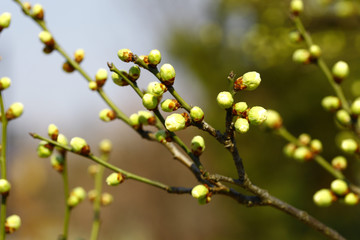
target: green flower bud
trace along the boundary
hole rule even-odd
[[[156,123],[156,119],[151,112],[147,111],[138,111],[139,118],[139,122],[144,125],[154,125]]]
[[[321,55],[321,48],[317,45],[311,45],[309,49],[310,54],[312,59],[318,59]]]
[[[106,193],[106,192],[102,194],[101,197],[100,201],[102,206],[107,206],[111,204],[114,200],[113,196],[109,193]]]
[[[260,74],[254,71],[250,72],[248,72],[243,75],[242,77],[242,81],[241,83],[243,87],[241,89],[247,90],[251,91],[256,89],[260,84],[261,81]]]
[[[118,56],[120,59],[121,60],[125,62],[129,62],[133,60],[133,53],[128,49],[120,49],[117,54],[118,54]]]
[[[147,67],[149,64],[148,56],[146,55],[141,55],[138,57],[142,62],[143,60],[143,62]]]
[[[249,121],[247,119],[243,118],[238,118],[235,122],[235,127],[234,125],[236,132],[241,133],[246,133],[249,129],[250,125],[249,127]]]
[[[334,201],[334,197],[330,190],[328,189],[321,189],[314,194],[313,199],[314,202],[317,206],[322,207],[326,207],[330,206],[333,201]]]
[[[192,189],[191,194],[193,197],[197,199],[206,198],[206,197],[208,194],[209,193],[209,189],[204,185],[198,185],[196,186]]]
[[[95,189],[91,189],[93,190],[90,190],[87,194],[88,199],[92,202],[95,200],[98,195],[97,191]]]
[[[148,56],[149,63],[151,66],[155,66],[161,62],[161,54],[159,50],[155,49],[153,50],[151,50]]]
[[[355,99],[351,105],[351,113],[355,115],[360,115],[360,97],[359,97]]]
[[[103,153],[109,153],[112,149],[112,144],[111,140],[107,139],[104,139],[100,142],[99,147],[100,151]]]
[[[44,141],[40,141],[40,142],[37,148],[37,152],[38,156],[42,158],[46,158],[50,156],[51,155],[53,150],[53,146],[48,143],[49,142]]]
[[[11,120],[17,118],[21,116],[23,112],[24,106],[23,104],[19,102],[14,102],[16,103],[11,104],[9,108],[6,113],[6,116],[7,120]]]
[[[308,50],[304,49],[297,49],[293,54],[292,58],[294,62],[305,64],[311,63],[310,62],[310,52]]]
[[[66,136],[60,133],[57,138],[57,142],[60,144],[67,146],[68,144],[68,139],[65,137]]]
[[[8,88],[9,86],[10,88],[11,83],[11,79],[7,77],[2,77],[0,80],[0,90],[3,90]]]
[[[93,164],[89,166],[88,169],[87,168],[89,174],[94,177],[100,170],[100,165],[96,164]]]
[[[130,84],[123,78],[119,75],[117,73],[113,72],[111,76],[114,83],[120,86],[126,86]],[[123,70],[122,73],[125,73]]]
[[[179,102],[175,99],[167,99],[163,101],[162,101],[161,105],[161,109],[166,112],[171,112],[177,110],[181,106]]]
[[[50,124],[48,127],[48,134],[51,139],[55,141],[56,141],[59,134],[59,130],[57,126],[54,124]]]
[[[181,130],[185,128],[186,126],[186,121],[185,117],[180,114],[176,113],[170,115],[166,118],[165,123],[166,129],[172,132]]]
[[[303,38],[300,32],[296,30],[295,31],[291,31],[289,34],[289,38],[292,43],[298,43],[302,41],[303,39]]]
[[[149,110],[153,110],[157,108],[158,102],[158,98],[152,94],[148,93],[146,93],[145,95],[144,93],[142,100],[143,106]]]
[[[129,76],[132,81],[136,81],[140,76],[140,72],[141,72],[140,68],[137,66],[132,66],[129,70]]]
[[[347,63],[343,61],[338,61],[332,68],[332,72],[334,79],[337,83],[341,83],[349,74],[349,67]]]
[[[341,156],[336,156],[338,157],[333,158],[331,162],[332,165],[335,169],[342,170],[346,169],[347,165],[347,161],[345,157]]]
[[[248,108],[248,106],[246,102],[238,102],[234,104],[233,107],[233,114],[235,115],[239,115],[237,116],[243,115],[243,114]]]
[[[43,31],[38,35],[40,40],[47,46],[49,47],[53,47],[55,43],[53,38],[50,32],[46,31]]]
[[[6,179],[0,179],[0,194],[5,196],[8,195],[9,192],[11,188],[11,186],[8,180]]]
[[[107,185],[111,186],[115,186],[123,182],[124,180],[124,178],[122,174],[120,173],[114,173],[116,172],[112,173],[106,178],[106,181]]]
[[[89,89],[93,91],[97,90],[98,88],[97,83],[94,81],[90,81],[88,85]]]
[[[262,107],[258,106],[255,106],[250,109],[248,113],[248,119],[250,123],[250,124],[255,125],[259,125],[263,123],[266,120],[267,116],[267,110]]]
[[[281,127],[282,125],[282,119],[280,115],[277,111],[268,109],[267,112],[267,117],[265,121],[265,125],[270,129],[277,129]]]
[[[310,144],[310,148],[313,153],[318,154],[318,153],[322,152],[323,146],[322,148],[322,143],[321,141],[317,139],[312,139],[314,140],[311,140]]]
[[[164,143],[172,139],[169,139],[169,135],[167,131],[163,130],[158,130],[155,134],[155,136],[156,140],[160,142],[160,143]]]
[[[102,87],[105,83],[108,77],[108,74],[106,70],[101,68],[101,69],[98,70],[95,76],[95,80],[97,84],[98,87]]]
[[[351,124],[351,117],[349,113],[345,110],[343,109],[341,109],[336,112],[336,118],[337,120],[341,125],[347,127],[345,126],[350,126]]]
[[[324,98],[323,97],[321,104],[323,108],[327,111],[334,111],[338,110],[341,106],[341,102],[339,98],[334,96],[328,96]]]
[[[90,148],[86,141],[82,138],[78,137],[73,137],[70,142],[70,146],[71,146],[74,152],[79,153],[84,155],[88,155],[90,152]]]
[[[344,203],[348,205],[355,205],[359,203],[359,196],[356,194],[351,192],[347,194],[346,194],[344,198]]]
[[[169,86],[173,85],[175,78],[176,75],[175,70],[172,65],[168,64],[165,64],[161,66],[160,71],[160,78],[163,83],[167,86]]]
[[[39,20],[43,20],[44,18],[44,11],[42,5],[39,4],[35,4],[32,8],[32,10],[31,15],[35,18]]]
[[[309,145],[311,141],[311,137],[310,135],[306,133],[303,133],[299,135],[298,139],[301,144],[305,145]]]
[[[230,92],[224,91],[222,92],[220,92],[217,97],[217,102],[219,105],[221,107],[225,109],[232,107],[234,101],[233,97]]]
[[[346,194],[348,191],[348,187],[347,183],[343,180],[339,179],[335,179],[337,180],[332,181],[331,186],[331,190],[336,194],[341,196]]]
[[[341,142],[341,149],[345,152],[351,154],[353,154],[359,150],[359,147],[357,142],[353,139],[346,139]]]
[[[17,215],[12,215],[8,217],[7,216],[5,223],[5,232],[10,234],[14,232],[20,228],[21,224],[21,218]]]
[[[303,1],[301,0],[292,0],[290,3],[290,9],[291,13],[295,15],[296,16],[300,14],[303,10]]]
[[[293,155],[293,158],[300,161],[304,161],[311,160],[313,156],[313,155],[309,149],[306,147],[302,146],[297,148],[296,148]]]
[[[283,149],[283,153],[288,157],[293,157],[294,153],[297,148],[297,146],[296,145],[292,143],[289,143],[285,145]]]
[[[74,188],[70,194],[75,196],[81,201],[82,201],[86,198],[86,194],[87,195],[85,190],[81,187],[77,187],[75,188]]]
[[[5,28],[8,28],[11,22],[11,14],[7,12],[5,12],[1,14],[0,17],[0,31]]]
[[[157,82],[150,82],[148,85],[147,89],[148,93],[149,93],[157,97],[159,97],[163,95],[163,93],[167,91],[167,89],[165,85],[161,83]]]
[[[129,118],[130,125],[135,129],[139,129],[140,125],[139,119],[139,115],[135,113],[134,113],[130,115]]]
[[[67,200],[67,205],[71,207],[75,207],[76,206],[80,203],[80,199],[77,197],[73,195],[70,195]]]
[[[75,62],[80,63],[82,62],[85,56],[85,52],[84,49],[77,49],[74,54],[74,58]]]
[[[114,110],[110,109],[104,109],[102,110],[101,110],[99,114],[99,118],[104,121],[107,122],[114,120],[116,117],[116,112]]]
[[[192,121],[197,122],[201,122],[204,118],[204,113],[200,107],[194,106],[196,107],[192,107],[190,111],[190,116],[192,120]]]
[[[196,136],[192,138],[191,143],[191,149],[195,156],[199,156],[204,152],[205,148],[205,142],[202,136]]]
[[[211,196],[209,195],[210,196],[205,196],[207,197],[196,199],[198,200],[198,204],[200,205],[204,205],[210,202],[211,200]]]
[[[63,171],[64,167],[65,159],[63,155],[61,154],[55,154],[51,156],[50,161],[53,168],[57,171],[61,173]]]

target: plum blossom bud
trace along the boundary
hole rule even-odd
[[[14,232],[20,228],[21,224],[21,218],[17,215],[12,215],[8,217],[7,216],[5,223],[5,232],[10,234]]]
[[[128,49],[120,49],[117,54],[118,54],[118,56],[120,59],[121,60],[125,62],[129,62],[133,60],[133,53]]]
[[[173,132],[174,131],[178,131],[184,129],[186,126],[186,121],[185,117],[180,114],[176,113],[175,113],[168,116],[165,121],[165,125],[167,129],[168,130]]]
[[[0,78],[0,90],[3,90],[9,88],[11,84],[11,79],[8,77],[4,77]]]
[[[203,138],[204,137],[199,136],[195,136],[191,141],[191,149],[195,156],[199,156],[204,152],[205,148],[205,142]]]
[[[177,110],[181,106],[179,102],[175,99],[167,99],[161,102],[161,109],[166,112],[171,112]]]
[[[248,119],[250,123],[250,124],[255,125],[259,125],[263,123],[267,118],[267,110],[260,106],[255,106],[250,109],[248,113]]]
[[[176,75],[174,67],[170,64],[165,64],[161,66],[160,71],[160,78],[163,83],[167,86],[169,86],[173,85],[175,78]]]
[[[99,118],[104,121],[107,122],[114,120],[116,117],[116,112],[114,110],[110,109],[104,109],[102,110],[101,110],[99,114]]]
[[[317,206],[322,207],[326,207],[330,206],[332,202],[336,199],[333,195],[329,189],[321,189],[314,194],[313,199],[314,202]]]
[[[157,108],[158,104],[158,98],[152,94],[148,93],[144,94],[142,98],[142,102],[144,107],[149,110],[153,110]]]
[[[240,133],[244,133],[248,132],[250,126],[249,125],[249,121],[247,119],[243,118],[239,117],[241,118],[239,118],[235,121],[235,125],[234,125],[236,132]]]
[[[224,91],[222,92],[220,92],[217,97],[217,102],[219,105],[221,107],[225,109],[232,107],[234,101],[233,97],[230,92]]]
[[[293,15],[298,16],[303,10],[303,1],[301,0],[292,0],[290,3],[290,10]]]
[[[0,179],[0,194],[4,196],[8,195],[9,192],[11,188],[11,186],[8,180],[6,179]]]
[[[349,74],[349,67],[347,63],[343,61],[338,61],[337,64],[336,62],[332,68],[332,72],[334,79],[337,83],[341,83]]]
[[[17,118],[21,116],[23,112],[24,106],[23,104],[19,102],[14,102],[16,103],[11,104],[9,108],[6,113],[6,116],[7,120],[11,120]]]
[[[7,12],[5,12],[1,14],[0,17],[0,33],[2,29],[7,28],[10,26],[11,20],[11,14]]]
[[[200,107],[194,106],[196,107],[191,108],[190,112],[190,116],[193,121],[196,122],[201,122],[204,118],[204,113]]]
[[[343,180],[341,179],[337,179],[333,181],[332,180],[331,186],[331,190],[336,194],[341,196],[346,194],[349,191],[347,183]]]
[[[119,184],[123,182],[124,181],[124,177],[120,172],[118,173],[114,173],[116,172],[112,173],[106,178],[106,181],[107,185],[112,186],[118,185]]]
[[[254,90],[259,86],[261,81],[260,74],[254,71],[250,72],[245,73],[242,77],[241,77],[236,80],[234,84],[234,89],[237,90],[246,90],[250,91]]]
[[[198,185],[196,186],[192,189],[191,194],[194,198],[198,199],[203,198],[205,198],[209,192],[209,189],[204,185]]]
[[[79,137],[75,137],[71,139],[70,144],[70,145],[74,151],[75,152],[85,155],[88,155],[90,152],[90,148],[85,139]]]
[[[155,66],[161,62],[161,54],[159,50],[155,49],[153,50],[151,50],[148,56],[149,64],[149,65],[154,66]]]

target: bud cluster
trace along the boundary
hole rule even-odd
[[[310,135],[305,133],[301,134],[300,134],[298,138],[299,146],[293,143],[289,143],[284,147],[283,151],[286,156],[290,157],[302,162],[311,160],[318,154],[322,152],[323,148],[322,143],[320,140],[316,139],[312,139]]]

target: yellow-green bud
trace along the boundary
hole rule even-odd
[[[290,3],[290,9],[291,13],[295,15],[296,16],[300,14],[303,10],[303,1],[301,0],[292,0]]]
[[[158,102],[158,98],[152,94],[148,93],[146,93],[145,95],[144,93],[142,100],[143,106],[149,110],[153,110],[157,108]]]
[[[37,19],[39,20],[43,20],[44,16],[44,11],[42,5],[38,4],[35,4],[32,8],[31,15]]]
[[[178,131],[184,129],[186,126],[186,119],[181,114],[175,113],[170,115],[166,118],[165,123],[166,129],[173,132],[176,131]]]
[[[126,86],[130,84],[123,78],[119,75],[117,73],[113,72],[111,76],[114,83],[120,86]],[[123,70],[122,73],[125,73]]]
[[[48,127],[48,134],[51,139],[55,141],[57,140],[59,134],[59,130],[57,126],[54,124],[50,124]]]
[[[107,139],[104,139],[100,142],[99,147],[100,151],[104,153],[109,153],[112,149],[112,144],[111,140]]]
[[[347,63],[343,61],[338,61],[332,68],[332,72],[334,79],[337,83],[341,83],[349,74],[349,67]]]
[[[349,113],[345,110],[343,109],[341,109],[336,112],[336,118],[337,120],[341,125],[347,127],[345,126],[350,126],[351,124],[351,117]]]
[[[65,135],[64,135],[60,133],[57,138],[57,142],[60,144],[67,146],[68,144],[68,140]]]
[[[220,92],[217,97],[217,102],[219,105],[221,107],[225,109],[232,107],[234,101],[233,97],[230,92],[224,91],[222,92]]]
[[[14,102],[16,103],[11,104],[9,108],[6,113],[6,116],[7,120],[11,120],[17,118],[21,116],[23,112],[24,106],[23,104],[19,102]]]
[[[313,155],[310,150],[307,147],[301,146],[297,148],[296,148],[293,154],[293,158],[300,161],[306,161],[312,159]]]
[[[190,115],[191,119],[195,122],[201,122],[204,118],[204,113],[200,107],[194,106],[196,107],[192,107],[190,111]]]
[[[156,119],[151,112],[147,111],[138,111],[139,118],[139,122],[144,125],[154,125],[156,121]]]
[[[73,151],[84,155],[88,155],[90,152],[90,148],[85,139],[78,137],[73,137],[70,142],[70,146],[72,147]]]
[[[131,68],[130,66],[129,72],[129,76],[132,81],[136,81],[140,76],[140,72],[141,72],[140,68],[137,66],[132,66]]]
[[[148,56],[149,65],[154,66],[155,66],[161,62],[161,54],[159,50],[155,49],[153,50],[151,50]]]
[[[344,198],[344,203],[348,205],[355,205],[359,203],[359,196],[356,194],[351,192],[347,194],[346,194]]]
[[[75,196],[81,201],[85,199],[87,194],[86,195],[86,191],[81,187],[77,187],[73,189],[71,193],[71,195],[74,195]]]
[[[133,53],[128,49],[120,49],[117,54],[118,54],[118,56],[120,59],[121,60],[125,62],[129,62],[133,60]]]
[[[293,54],[292,58],[294,62],[296,62],[306,64],[310,63],[310,52],[308,50],[304,49],[297,49]]]
[[[288,36],[289,36],[290,41],[293,43],[298,43],[302,41],[303,39],[303,38],[300,32],[296,30],[295,31],[291,31]]]
[[[327,96],[323,98],[321,104],[324,109],[328,111],[334,111],[338,110],[341,106],[341,102],[339,98],[335,96]]]
[[[147,89],[148,93],[153,94],[153,95],[158,97],[163,95],[163,93],[167,91],[167,89],[165,85],[161,83],[157,82],[150,82],[148,85]]]
[[[311,141],[311,137],[310,135],[306,133],[303,133],[299,135],[298,139],[301,144],[305,145],[309,145]]]
[[[204,185],[198,185],[196,186],[192,189],[191,194],[193,197],[197,199],[206,198],[207,194],[209,193],[209,189]]]
[[[338,157],[333,158],[331,162],[332,165],[335,169],[342,170],[346,169],[347,165],[347,161],[345,157],[341,156],[336,156]]]
[[[242,78],[242,85],[244,86],[242,89],[251,91],[256,89],[260,84],[261,81],[260,74],[254,71],[250,72],[248,72],[243,75]]]
[[[359,146],[357,142],[353,139],[346,139],[341,142],[341,149],[345,152],[351,154],[353,154],[359,150]]]
[[[317,206],[322,207],[326,207],[330,206],[333,201],[334,201],[334,197],[330,190],[328,189],[321,189],[314,194],[313,199],[314,202]]]
[[[181,106],[179,102],[175,99],[167,99],[163,101],[162,101],[161,105],[161,109],[166,112],[171,112],[176,110]]]
[[[293,157],[295,151],[297,147],[294,143],[289,143],[285,145],[283,149],[283,153],[287,156],[289,157]]]
[[[41,31],[39,35],[39,39],[47,46],[52,47],[54,46],[54,40],[50,32],[46,31]]]
[[[48,142],[44,141],[40,141],[40,142],[37,148],[37,152],[38,156],[42,158],[46,158],[50,156],[52,154],[53,148]]]
[[[351,113],[355,115],[360,115],[360,97],[359,97],[355,99],[351,105]]]
[[[61,172],[63,171],[64,167],[65,160],[63,155],[61,154],[55,154],[51,156],[50,161],[52,166],[56,171]]]
[[[317,45],[311,45],[309,49],[310,54],[312,59],[318,59],[321,55],[321,48]]]
[[[160,69],[160,78],[163,83],[167,86],[169,86],[173,85],[175,78],[176,74],[175,70],[172,65],[168,64],[163,64]]]
[[[97,84],[98,87],[102,87],[105,83],[108,77],[108,74],[106,70],[101,68],[101,69],[98,70],[95,76],[95,80]]]
[[[67,205],[71,207],[75,207],[76,206],[80,203],[80,199],[76,196],[74,195],[70,195],[67,200]]]
[[[167,140],[169,137],[169,135],[167,131],[163,130],[158,130],[155,134],[155,136],[156,140],[160,142],[160,143],[164,143],[168,141]]]
[[[122,174],[120,173],[111,173],[106,179],[106,181],[107,185],[112,186],[118,185],[119,184],[123,182],[124,180],[124,178]]]
[[[0,31],[5,28],[8,28],[11,22],[11,14],[7,12],[5,12],[1,14],[0,17]]]
[[[10,88],[11,83],[11,79],[8,77],[2,77],[0,80],[0,90],[3,90],[8,88],[9,86]]]
[[[75,62],[80,63],[82,62],[85,56],[85,52],[84,49],[77,49],[74,54],[74,58]]]
[[[348,191],[348,187],[347,183],[343,180],[339,179],[335,179],[337,180],[332,181],[331,186],[331,190],[336,194],[341,196],[345,195]]]
[[[317,139],[312,139],[314,140],[311,140],[310,144],[310,148],[313,153],[317,154],[321,152],[322,152],[323,146],[322,147],[322,143],[321,141]]]
[[[243,118],[239,117],[241,118],[239,118],[235,121],[235,125],[234,125],[236,132],[240,133],[244,133],[248,132],[250,126],[249,125],[249,121],[247,119]]]
[[[98,195],[97,191],[95,189],[91,189],[93,190],[90,190],[87,194],[88,199],[92,202],[95,200]]]
[[[248,108],[248,106],[246,102],[238,102],[234,104],[233,109],[233,114],[236,115],[242,115]]]
[[[265,121],[265,125],[270,129],[277,129],[281,127],[282,125],[282,119],[280,115],[277,111],[268,109],[267,112],[267,117]]]
[[[94,81],[90,81],[88,85],[89,89],[93,91],[97,90],[98,88],[97,83]]]
[[[134,113],[130,115],[129,118],[130,125],[135,129],[138,129],[140,127],[139,116],[138,114]]]
[[[19,229],[21,225],[21,218],[17,215],[11,215],[6,218],[5,225],[5,232],[10,234]]]
[[[199,156],[204,152],[205,148],[205,142],[202,136],[196,136],[192,138],[191,143],[191,149],[195,156]]]
[[[248,113],[248,119],[250,123],[250,124],[255,125],[259,125],[263,123],[266,120],[267,116],[267,110],[262,107],[258,106],[255,106],[250,109]]]
[[[110,109],[104,109],[102,110],[101,110],[99,114],[99,118],[104,121],[107,122],[114,120],[116,117],[116,112],[114,110]]]
[[[4,196],[8,195],[9,192],[11,188],[11,186],[8,180],[6,179],[0,179],[0,194],[2,195],[6,195]]]
[[[102,194],[100,199],[102,207],[103,206],[107,206],[111,204],[114,200],[113,196],[109,193],[106,193],[106,192]]]

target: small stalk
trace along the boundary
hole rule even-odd
[[[2,132],[1,153],[1,177],[2,179],[6,179],[7,175],[6,166],[6,158],[7,138],[7,124],[8,122],[6,118],[4,104],[2,95],[0,90],[0,103],[2,127]],[[0,212],[0,240],[4,240],[5,238],[5,226],[6,216],[7,194],[3,195],[2,195],[1,201]]]

